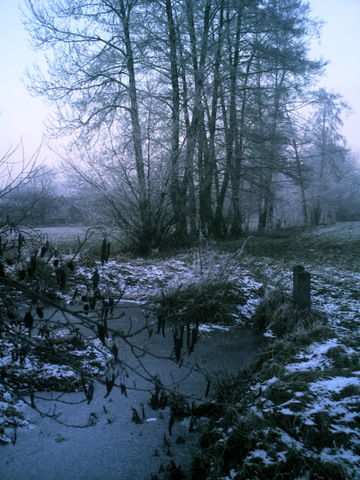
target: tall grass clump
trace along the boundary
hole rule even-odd
[[[157,317],[178,325],[191,323],[200,324],[204,323],[215,324],[233,324],[238,315],[238,306],[246,303],[244,292],[239,285],[235,272],[235,266],[234,255],[220,254],[212,241],[204,243],[191,257],[192,266],[190,276],[184,279],[179,279],[178,283],[162,291],[161,295],[154,299],[155,311]]]
[[[261,333],[269,332],[273,334],[277,337],[281,337],[294,334],[300,327],[306,331],[310,330],[315,323],[326,324],[326,318],[323,314],[315,310],[309,309],[302,310],[295,306],[290,295],[277,289],[268,291],[257,307],[253,316],[251,322],[256,332]]]

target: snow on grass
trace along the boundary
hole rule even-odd
[[[346,269],[342,265],[341,261],[326,265],[306,262],[294,256],[291,264],[273,260],[250,258],[246,268],[253,271],[254,278],[266,288],[278,288],[291,294],[292,286],[292,265],[302,264],[311,272],[312,300],[313,308],[326,313],[333,335],[320,341],[317,337],[307,346],[299,346],[296,354],[291,353],[281,366],[274,361],[274,368],[279,371],[279,375],[272,375],[250,385],[251,396],[245,391],[236,405],[241,417],[251,411],[263,425],[263,431],[259,426],[254,429],[254,436],[260,439],[247,455],[246,460],[251,465],[253,461],[263,463],[261,470],[255,465],[253,470],[247,470],[249,478],[260,471],[263,478],[274,478],[270,465],[275,460],[274,449],[282,454],[276,460],[286,462],[288,455],[297,450],[299,465],[304,457],[304,465],[324,464],[321,468],[334,473],[337,478],[360,478],[360,430],[359,425],[360,395],[359,348],[360,274],[353,267],[354,263],[345,259]],[[338,228],[330,228],[334,238],[339,244]],[[269,436],[276,438],[277,433],[279,440],[266,443],[263,438]],[[358,225],[352,232],[358,242],[360,229]],[[252,300],[257,305],[259,299],[253,295]],[[331,478],[325,472],[320,478]],[[276,417],[277,429],[272,425]],[[219,440],[224,444],[224,437]],[[269,477],[266,472],[269,466]],[[313,460],[307,462],[306,457]]]
[[[259,459],[266,465],[270,465],[275,463],[268,455],[268,451],[261,449],[258,449],[254,450],[246,457],[245,462],[248,462],[253,460],[254,459]]]
[[[335,336],[321,340],[316,339],[307,346],[299,346],[298,351],[286,360],[281,373],[254,382],[249,389],[254,400],[250,407],[246,406],[257,418],[265,420],[261,435],[269,438],[271,430],[277,439],[275,443],[258,443],[245,456],[247,462],[260,461],[270,467],[275,461],[284,463],[292,448],[322,462],[343,465],[349,476],[360,477],[360,458],[358,454],[360,443],[359,413],[360,401],[360,389],[359,348],[355,345],[350,345],[351,339],[360,329],[359,315],[360,307],[360,275],[349,261],[346,269],[337,264],[325,264],[308,262],[299,256],[292,256],[292,263],[266,258],[244,257],[230,261],[230,255],[214,252],[206,258],[197,250],[168,259],[132,259],[120,258],[103,265],[96,261],[95,267],[79,266],[77,273],[84,294],[91,286],[94,269],[98,269],[100,276],[99,288],[102,292],[127,301],[146,302],[169,289],[198,282],[205,277],[210,278],[220,274],[230,279],[245,292],[246,304],[239,306],[240,315],[250,318],[259,302],[260,292],[270,288],[279,288],[290,294],[292,289],[292,265],[303,264],[311,274],[312,298],[312,307],[326,313]],[[16,410],[14,397],[0,383],[0,427],[5,424],[10,427],[9,418],[5,413],[10,407]],[[337,239],[338,232],[334,226],[305,236],[309,241],[328,233],[328,242]],[[71,373],[58,366],[43,366],[43,371],[51,375],[65,376]],[[0,365],[5,366],[11,364],[11,354],[3,340]],[[343,242],[351,244],[351,239],[358,238],[359,230],[349,224]],[[232,430],[219,428],[220,441],[224,446],[232,434]],[[230,469],[229,475],[221,478],[235,478],[237,469]],[[101,345],[96,345],[100,355],[95,360],[102,361]],[[274,418],[278,419],[279,426],[268,426]],[[327,445],[326,434],[334,441],[331,447]],[[312,436],[318,438],[317,445],[309,444]],[[65,297],[69,302],[74,294],[71,290]],[[310,429],[307,437],[300,432],[305,428]],[[31,363],[25,363],[23,370],[32,368]],[[73,355],[81,356],[83,351],[72,351]],[[278,446],[277,456],[269,452]],[[210,326],[202,325],[202,331],[208,331]],[[324,439],[320,436],[324,428]],[[238,407],[243,406],[239,399]]]
[[[199,327],[199,331],[205,333],[213,332],[214,330],[229,331],[230,329],[231,328],[225,325],[216,325],[200,324]]]
[[[339,340],[336,338],[332,338],[323,343],[316,342],[312,344],[305,350],[300,351],[297,356],[300,361],[295,363],[291,363],[286,365],[286,369],[291,372],[298,371],[315,370],[319,369],[323,370],[326,368],[331,366],[331,360],[323,355],[330,350],[329,349],[339,345]]]
[[[144,302],[159,295],[162,291],[189,285],[205,279],[220,278],[233,281],[247,292],[249,297],[246,305],[241,307],[242,311],[251,314],[255,307],[251,294],[258,291],[262,284],[254,280],[250,272],[245,270],[241,265],[235,263],[229,264],[229,256],[225,254],[218,254],[215,262],[208,262],[204,265],[199,264],[197,252],[192,254],[181,254],[171,259],[154,259],[150,260],[138,259],[111,261],[104,265],[96,261],[96,267],[79,267],[79,276],[82,281],[83,290],[91,286],[92,276],[95,268],[99,270],[100,277],[99,290],[104,291],[110,291],[116,299],[123,292],[122,298],[125,300],[140,301]]]
[[[320,380],[314,383],[310,384],[310,390],[315,393],[323,392],[327,393],[331,392],[332,393],[337,393],[349,385],[353,385],[360,386],[360,377],[346,377],[338,376],[327,379]]]

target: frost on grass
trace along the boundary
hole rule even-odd
[[[302,318],[293,309],[291,299],[292,281],[288,271],[281,272],[276,262],[267,262],[267,266],[262,265],[261,276],[268,279],[264,285],[265,299],[255,309],[255,321],[262,332],[270,338],[268,345],[250,368],[243,372],[233,383],[221,387],[218,400],[224,404],[229,404],[203,441],[206,446],[199,454],[204,469],[209,468],[208,478],[262,478],[266,479],[285,478],[317,478],[321,479],[338,478],[350,479],[360,477],[360,413],[359,325],[358,321],[360,281],[360,274],[333,267],[323,268],[316,267],[309,268],[312,275],[312,292],[313,312],[320,312],[312,318]],[[258,278],[257,269],[261,266],[252,260]]]
[[[208,478],[316,478],[357,478],[360,474],[360,417],[360,376],[359,353],[360,328],[357,320],[360,307],[360,275],[350,268],[342,269],[337,265],[324,266],[316,263],[305,266],[311,272],[313,310],[326,314],[326,319],[317,317],[310,322],[295,323],[290,303],[279,303],[275,313],[265,325],[264,331],[272,335],[270,342],[254,364],[228,385],[221,385],[218,398],[220,405],[229,405],[213,423],[202,443],[203,448],[194,464],[200,473],[206,471]],[[100,276],[100,289],[111,292],[114,296],[123,291],[123,299],[142,302],[161,295],[163,291],[176,290],[180,285],[188,286],[208,279],[212,280],[221,273],[242,291],[244,302],[239,308],[240,316],[250,316],[257,310],[260,292],[282,291],[283,299],[290,298],[292,285],[291,272],[292,264],[301,263],[303,259],[292,257],[292,263],[241,258],[241,262],[234,257],[214,252],[207,257],[197,251],[180,255],[173,259],[131,260],[111,261],[107,266],[96,263],[89,267],[81,267],[80,276],[84,293],[91,284],[94,267],[98,268]],[[2,408],[11,401],[7,398],[0,398]],[[67,299],[71,300],[73,292],[69,291]]]
[[[50,267],[53,263],[53,259],[47,263],[42,260],[38,262],[37,268],[46,270],[50,279],[47,285],[53,297],[64,302],[67,307],[77,310],[82,309],[84,302],[89,304],[89,299],[95,288],[95,275],[97,294],[102,298],[111,298],[116,301],[125,300],[140,302],[152,300],[166,289],[177,288],[181,285],[186,285],[191,289],[194,284],[202,286],[196,291],[197,295],[210,288],[215,278],[224,283],[229,282],[234,290],[231,305],[227,302],[222,302],[226,308],[219,311],[217,318],[219,322],[225,321],[227,316],[233,322],[237,321],[241,315],[237,312],[239,292],[245,292],[250,298],[250,290],[255,294],[259,285],[252,281],[249,273],[242,277],[243,270],[236,264],[229,263],[229,255],[214,253],[206,256],[195,251],[171,259],[151,261],[142,259],[130,259],[113,260],[103,264],[96,259],[84,265],[80,260],[72,258],[72,253],[62,255],[61,261],[65,266],[71,262],[74,268],[67,271],[67,281],[64,288],[60,288],[54,271]],[[20,361],[17,351],[22,349],[21,342],[17,346],[12,343],[6,344],[5,339],[0,339],[2,379],[0,384],[8,394],[14,384],[14,403],[17,396],[22,396],[30,402],[31,392],[45,390],[71,392],[84,389],[82,375],[99,377],[104,376],[111,361],[111,340],[109,345],[103,345],[99,339],[83,342],[64,316],[60,322],[49,323],[50,330],[39,332],[38,327],[41,323],[38,318],[30,339],[26,337],[26,330],[19,330],[24,341],[29,339],[31,347]],[[209,325],[208,321],[214,318],[211,300],[210,305],[205,305],[202,328],[207,329]],[[97,315],[89,310],[85,323],[92,328],[91,322]],[[210,296],[222,296],[217,284]],[[61,331],[61,323],[68,324],[69,330]],[[15,276],[15,265],[6,270]],[[32,307],[31,303],[24,303],[24,310]],[[46,312],[45,317],[53,314]]]

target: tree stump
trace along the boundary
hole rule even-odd
[[[293,301],[295,306],[302,310],[305,309],[310,308],[311,304],[310,289],[310,273],[306,271],[303,266],[299,265],[293,267]]]

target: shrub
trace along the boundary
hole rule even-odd
[[[320,322],[324,324],[326,320],[325,316],[319,312],[310,309],[300,310],[294,306],[291,296],[279,290],[273,290],[268,292],[259,304],[251,320],[251,322],[256,332],[263,333],[266,331],[270,331],[278,337],[284,337],[285,335],[292,334],[301,327],[306,330],[311,329],[316,322]]]
[[[167,291],[162,293],[161,298],[155,300],[156,307],[155,312],[158,317],[164,317],[174,324],[200,323],[220,324],[233,324],[238,305],[242,304],[244,301],[243,293],[230,281],[224,282],[219,281],[215,282],[199,280],[199,282]]]

